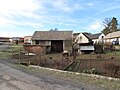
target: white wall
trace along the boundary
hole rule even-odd
[[[93,39],[91,40],[95,43],[93,44],[100,42],[101,43],[106,41],[104,41],[105,35],[103,33],[97,38],[99,39]]]
[[[118,39],[116,38],[112,38],[110,39],[106,39],[105,42],[110,43],[112,44],[114,40],[115,41]],[[120,44],[120,38],[118,38],[119,42],[119,46]]]
[[[75,42],[77,42],[78,44],[81,43],[88,43],[89,41],[89,39],[81,33],[76,37]]]

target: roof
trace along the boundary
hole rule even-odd
[[[72,36],[73,31],[35,31],[35,32],[32,37],[32,40],[72,40],[73,34]]]
[[[120,31],[118,31],[116,32],[110,33],[106,35],[105,39],[108,39],[120,37]]]
[[[82,33],[89,39],[98,39],[98,38],[102,33],[93,34],[87,33]]]
[[[7,39],[0,39],[0,42],[9,42],[11,40]]]
[[[0,37],[0,42],[9,42],[9,39],[12,39],[8,37]]]

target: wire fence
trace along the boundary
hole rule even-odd
[[[63,69],[70,64],[73,60],[73,56],[67,55],[68,56],[63,56],[63,54],[61,53],[48,54],[40,53],[29,53],[24,50],[23,46],[11,46],[7,45],[1,46],[0,44],[0,58],[5,59],[9,59],[11,61],[15,61],[15,63],[18,63],[26,65],[31,65],[29,64],[36,65],[51,68],[59,69]],[[113,50],[115,51],[107,51],[106,53],[102,54],[93,54],[95,53],[87,54],[77,54],[76,59],[76,64],[74,63],[70,66],[69,70],[74,71],[74,70],[78,72],[85,72],[90,73],[94,71],[98,71],[98,73],[109,74],[109,76],[120,77],[120,51],[119,51]],[[94,69],[96,70],[93,70]]]

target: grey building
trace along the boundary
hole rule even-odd
[[[73,32],[71,31],[35,31],[35,32],[32,37],[32,44],[35,45],[44,45],[46,49],[46,52],[49,52],[47,53],[52,52],[63,52],[61,51],[66,50],[70,49],[70,48],[72,44]]]

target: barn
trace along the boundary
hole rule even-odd
[[[67,50],[69,46],[70,47],[72,44],[72,36],[73,38],[72,33],[74,32],[70,31],[35,31],[35,32],[32,37],[32,44],[35,45],[42,45],[43,46],[44,45],[46,53],[57,52],[62,52],[63,50]]]

